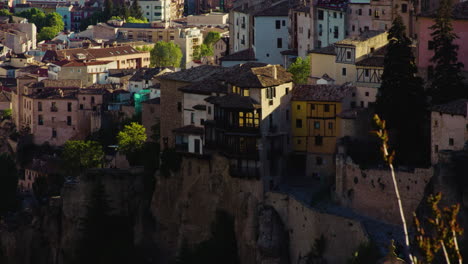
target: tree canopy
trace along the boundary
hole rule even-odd
[[[152,67],[180,67],[182,56],[182,52],[179,46],[171,42],[158,41],[155,45],[153,49],[150,54],[152,54],[150,58]]]
[[[124,129],[117,134],[117,139],[119,148],[123,153],[127,154],[134,153],[142,149],[143,145],[147,138],[146,133],[145,127],[135,122],[133,122],[123,128]]]
[[[97,141],[70,140],[65,143],[63,152],[62,156],[66,170],[74,174],[79,173],[86,169],[100,167],[102,163],[104,157],[104,153],[102,147]]]
[[[398,162],[411,163],[405,165],[415,165],[414,162],[421,162],[425,159],[424,152],[425,146],[427,142],[425,142],[424,123],[426,119],[426,98],[422,79],[416,76],[417,71],[414,55],[412,51],[412,42],[406,35],[402,19],[399,15],[393,22],[392,26],[389,30],[388,38],[389,42],[386,48],[386,52],[384,60],[384,70],[382,76],[382,82],[378,92],[376,103],[376,111],[387,123],[387,127],[397,134],[392,145],[397,151]],[[414,155],[416,151],[419,155]]]
[[[451,22],[452,10],[452,0],[441,0],[440,3],[434,25],[429,28],[433,31],[431,35],[433,39],[434,55],[431,60],[435,65],[433,76],[430,76],[431,85],[430,90],[430,94],[432,97],[432,103],[438,104],[450,102],[450,101],[461,98],[468,98],[468,92],[463,83],[463,77],[461,74],[461,69],[465,66],[458,61],[458,46],[452,42],[459,37],[453,32],[453,27]]]
[[[39,41],[51,39],[57,35],[60,32],[64,30],[64,23],[62,18],[59,13],[53,12],[46,15],[42,10],[36,8],[32,8],[15,14],[17,16],[27,18],[30,23],[34,23],[36,25],[38,33],[38,39]]]
[[[14,15],[7,9],[0,9],[0,16],[9,16]]]
[[[0,215],[12,210],[16,209],[16,196],[18,181],[18,176],[15,163],[13,159],[8,154],[4,153],[0,153],[0,167],[2,172],[0,174]]]
[[[298,57],[295,62],[290,65],[287,70],[293,75],[293,82],[297,84],[306,84],[309,76],[310,74],[310,58],[308,57],[305,59]]]
[[[219,32],[211,31],[210,30],[204,40],[204,44],[211,47],[212,46],[220,39],[221,39],[221,36]]]

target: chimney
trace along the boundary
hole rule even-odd
[[[272,74],[274,79],[277,79],[277,70],[276,65],[273,65],[272,68]]]

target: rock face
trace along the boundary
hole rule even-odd
[[[42,208],[40,212],[35,212],[32,219],[20,220],[27,217],[17,216],[13,223],[21,222],[16,226],[7,225],[0,228],[0,248],[7,258],[7,264],[43,264],[65,264],[75,256],[77,243],[80,237],[80,222],[85,216],[87,206],[90,200],[90,192],[99,181],[103,184],[110,206],[113,210],[112,214],[122,216],[131,216],[134,224],[134,244],[137,248],[150,247],[154,249],[152,228],[154,224],[149,215],[144,213],[149,206],[149,200],[145,197],[143,177],[140,170],[114,170],[104,169],[102,170],[91,170],[85,175],[81,177],[79,183],[67,184],[63,188],[61,197],[52,198],[47,207]],[[157,258],[153,255],[156,250],[141,250],[147,253],[146,259]]]
[[[157,222],[157,241],[167,259],[161,263],[166,263],[175,257],[184,239],[191,248],[210,237],[210,228],[215,219],[216,211],[223,210],[234,218],[238,252],[241,263],[257,263],[256,232],[257,218],[257,206],[262,202],[262,185],[260,181],[250,180],[243,180],[231,177],[228,172],[228,164],[224,158],[214,155],[211,160],[204,160],[196,158],[184,158],[179,172],[168,178],[159,177],[154,192],[151,210]]]
[[[285,264],[289,263],[289,241],[288,234],[280,217],[273,207],[265,206],[260,206],[258,220],[258,238],[257,243],[259,254],[257,263],[266,264]]]

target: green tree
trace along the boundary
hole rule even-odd
[[[52,27],[56,29],[57,31],[57,33],[64,30],[64,23],[62,17],[57,12],[53,12],[48,14],[47,14],[45,18],[45,25],[48,27]]]
[[[213,56],[214,53],[213,48],[205,44],[201,44],[201,45],[195,47],[193,52],[193,56],[194,60],[198,60],[202,61],[208,57],[211,56]]]
[[[90,16],[81,21],[80,26],[80,30],[86,30],[88,26],[92,25],[96,25],[97,23],[107,21],[110,17],[111,16],[107,17],[107,14],[106,14],[102,12],[98,11],[99,12],[95,12]]]
[[[132,122],[124,127],[124,129],[117,134],[117,139],[120,150],[125,153],[130,153],[135,152],[142,149],[143,145],[147,138],[146,133],[146,128],[136,122]]]
[[[15,209],[17,204],[16,200],[16,196],[18,180],[18,176],[15,162],[8,154],[4,153],[0,153],[0,166],[1,170],[0,177],[0,215]]]
[[[140,5],[138,0],[134,0],[132,6],[131,5],[130,15],[135,18],[141,20],[147,20],[143,16]]]
[[[104,157],[104,153],[102,147],[98,142],[94,141],[70,140],[65,143],[64,148],[62,155],[64,163],[64,167],[71,173],[75,175],[82,172],[86,169],[91,168],[96,168],[101,166]]]
[[[221,40],[221,36],[219,32],[211,31],[210,30],[204,40],[204,44],[210,47],[212,47],[220,38]]]
[[[147,19],[143,17],[142,19],[134,18],[136,17],[129,16],[126,21],[128,23],[148,23],[148,20]]]
[[[57,34],[58,33],[56,28],[52,27],[45,27],[39,32],[38,37],[38,41],[47,40],[53,39]]]
[[[6,109],[2,111],[0,117],[3,119],[11,119],[12,115],[12,109]]]
[[[458,46],[452,42],[459,37],[453,32],[453,27],[451,22],[452,10],[452,0],[441,0],[440,3],[434,25],[429,28],[433,31],[431,35],[433,38],[434,55],[431,60],[435,65],[434,74],[430,80],[431,81],[430,94],[432,98],[432,103],[437,104],[446,103],[453,100],[463,98],[468,98],[468,92],[463,83],[463,77],[460,70],[465,66],[458,61]]]
[[[7,9],[0,9],[0,16],[12,16],[13,14]]]
[[[376,111],[382,119],[386,120],[388,129],[394,134],[392,146],[398,153],[398,163],[402,163],[408,165],[418,165],[426,161],[425,149],[426,141],[424,130],[424,123],[427,119],[426,114],[426,99],[422,79],[416,76],[417,70],[411,44],[411,40],[406,36],[405,29],[402,19],[399,15],[393,22],[392,26],[389,30],[388,38],[389,42],[386,48],[386,52],[384,60],[384,70],[382,76],[382,82],[378,92],[376,103]]]
[[[180,67],[182,56],[182,52],[179,46],[171,42],[158,41],[151,52],[151,56],[150,58],[152,67]]]
[[[113,0],[105,0],[104,3],[104,10],[102,14],[101,13],[103,21],[110,19],[113,15],[115,15]]]
[[[310,74],[310,58],[308,57],[305,59],[298,57],[294,63],[293,63],[289,66],[288,71],[289,72],[293,75],[293,82],[297,84],[306,84],[309,76]]]

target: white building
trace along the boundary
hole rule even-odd
[[[167,0],[141,0],[138,2],[142,12],[143,16],[149,20],[150,22],[153,21],[169,21],[171,18],[171,1]]]
[[[239,11],[231,11],[229,18],[230,22],[229,24],[230,28],[229,30],[230,34],[230,54],[235,53],[239,51],[245,50],[251,47],[250,34],[250,29],[251,25],[250,14]]]
[[[345,25],[346,19],[346,6],[345,2],[335,4],[331,4],[328,2],[321,2],[321,1],[317,4],[316,8],[317,28],[316,26],[317,38],[317,43],[316,48],[326,47],[336,42],[344,39],[346,35],[346,29]]]
[[[288,41],[289,35],[288,31],[289,23],[288,13],[289,9],[289,2],[286,1],[259,12],[254,17],[254,36],[253,47],[255,55],[259,62],[271,64],[282,64],[284,63],[281,51],[288,49]]]
[[[432,164],[438,164],[438,152],[442,150],[462,150],[468,140],[468,119],[467,117],[468,99],[460,99],[446,104],[434,106],[431,113],[431,158]]]
[[[297,46],[298,56],[304,58],[308,55],[308,52],[314,49],[314,22],[313,18],[311,14],[311,7],[304,7],[298,10],[295,10],[297,27]]]

